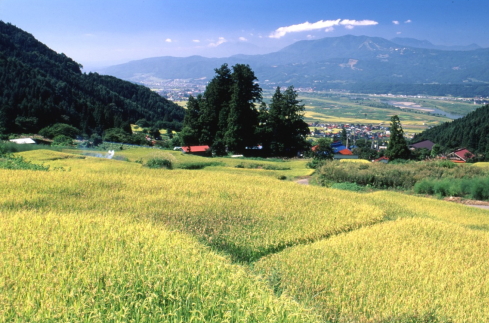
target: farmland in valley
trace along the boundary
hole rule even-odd
[[[418,133],[431,126],[434,126],[452,120],[447,117],[439,114],[443,113],[464,115],[476,109],[480,105],[475,105],[468,101],[463,101],[451,99],[433,98],[413,98],[364,95],[360,94],[317,92],[313,93],[301,92],[299,96],[306,108],[305,119],[308,122],[353,124],[368,124],[377,125],[382,124],[388,127],[391,115],[398,115],[402,122],[405,132],[414,133]],[[402,105],[402,109],[396,106],[396,102],[406,103],[406,106]]]
[[[273,160],[197,157],[179,152],[140,148],[116,151],[123,161],[85,156],[86,151],[56,151],[37,150],[20,153],[26,160],[51,166],[49,171],[14,170],[0,169],[0,273],[0,322],[43,321],[79,321],[102,322],[114,321],[283,322],[481,322],[489,320],[489,270],[485,255],[489,246],[489,211],[427,198],[412,197],[392,192],[357,193],[294,183],[291,179],[312,173],[306,166],[307,160]],[[143,165],[155,156],[172,160],[174,169],[149,169]],[[187,169],[199,164],[201,169]]]

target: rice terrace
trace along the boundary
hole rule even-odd
[[[489,322],[489,26],[487,1],[449,1],[441,7],[414,0],[401,4],[367,1],[191,1],[51,1],[1,0],[0,9],[0,323],[160,323],[251,323],[474,323]],[[29,28],[34,35],[13,24]]]
[[[311,175],[305,160],[269,161],[226,158],[212,158],[215,164],[197,169],[183,169],[178,166],[208,162],[207,158],[176,152],[135,147],[118,152],[125,160],[89,157],[86,151],[72,150],[59,151],[35,150],[18,153],[25,161],[50,167],[47,171],[0,169],[2,198],[0,205],[1,218],[0,243],[0,320],[4,322],[84,321],[95,322],[137,321],[142,322],[464,322],[483,322],[489,320],[489,264],[486,257],[489,246],[489,211],[429,198],[411,196],[387,191],[360,193],[323,187],[299,185],[290,179]],[[151,169],[143,165],[157,155],[173,160],[173,169]],[[259,168],[235,167],[253,163],[262,164]]]

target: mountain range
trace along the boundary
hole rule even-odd
[[[341,89],[380,93],[387,90],[397,89],[405,94],[414,94],[409,92],[428,91],[443,95],[487,95],[489,87],[489,49],[472,45],[464,48],[456,47],[443,49],[426,41],[422,41],[406,38],[397,38],[393,41],[378,37],[358,36],[349,35],[340,37],[331,37],[314,40],[299,41],[276,52],[259,55],[236,55],[224,58],[208,58],[199,56],[183,57],[157,57],[134,61],[106,68],[98,72],[135,82],[143,82],[147,80],[190,79],[195,81],[202,80],[210,80],[214,74],[214,69],[225,63],[231,65],[238,64],[249,64],[254,71],[263,87],[287,86],[306,87],[318,90]]]

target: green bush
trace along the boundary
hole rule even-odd
[[[487,178],[480,178],[473,181],[470,190],[470,197],[474,199],[481,200],[485,200],[489,199],[489,177],[485,177]]]
[[[58,136],[54,137],[52,144],[54,146],[69,146],[73,145],[73,140],[72,138],[65,135],[56,135]]]
[[[70,125],[62,123],[56,123],[56,124],[44,128],[39,131],[39,134],[47,138],[51,138],[52,139],[56,137],[56,136],[63,135],[72,138],[74,138],[80,134],[80,130]]]
[[[268,164],[248,163],[242,163],[236,165],[235,167],[238,168],[256,169],[275,170],[290,170],[290,167],[285,167],[277,166],[272,164]]]
[[[150,158],[146,163],[145,166],[149,168],[160,168],[173,169],[173,164],[171,160],[159,157],[152,157],[154,158]]]
[[[178,165],[178,168],[183,169],[187,169],[191,170],[202,169],[208,166],[221,166],[225,165],[224,163],[220,162],[192,162],[190,163],[182,163]]]
[[[5,154],[2,156],[0,156],[0,168],[6,169],[25,170],[34,170],[47,171],[49,170],[49,166],[40,165],[36,164],[33,164],[29,161],[23,160],[25,159],[21,156],[15,156],[11,154]]]
[[[434,193],[439,196],[441,197],[450,196],[450,188],[451,184],[447,179],[443,179],[443,180],[436,181],[434,185]]]
[[[317,175],[318,183],[324,186],[328,183],[335,183],[349,182],[364,186],[369,185],[373,187],[382,189],[389,188],[402,189],[406,190],[413,189],[416,184],[424,180],[438,180],[447,179],[447,182],[439,183],[435,193],[445,196],[458,194],[462,191],[469,192],[463,187],[469,185],[461,180],[468,180],[487,176],[487,171],[482,168],[469,165],[458,165],[449,161],[437,162],[412,162],[401,164],[388,163],[390,164],[376,163],[368,164],[368,167],[361,167],[357,164],[353,163],[341,163],[337,161],[325,161],[317,171]],[[428,190],[428,183],[419,184],[415,191],[421,194],[433,194],[435,182],[432,183],[433,188]],[[459,186],[453,186],[455,182]],[[461,181],[453,182],[456,179]]]
[[[433,182],[427,179],[425,179],[418,182],[414,185],[414,192],[418,194],[428,194],[432,195],[434,192],[434,187]]]

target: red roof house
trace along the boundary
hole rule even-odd
[[[384,156],[381,157],[372,161],[373,162],[377,162],[388,163],[389,159],[388,157]]]
[[[181,147],[184,153],[204,153],[211,148],[207,145],[202,145],[204,146],[185,146]]]
[[[456,162],[465,162],[469,159],[475,156],[468,150],[465,148],[461,148],[463,149],[459,149],[447,155],[448,159],[449,159]]]
[[[340,150],[336,153],[343,155],[353,155],[353,154],[350,150],[345,148],[345,149]]]

